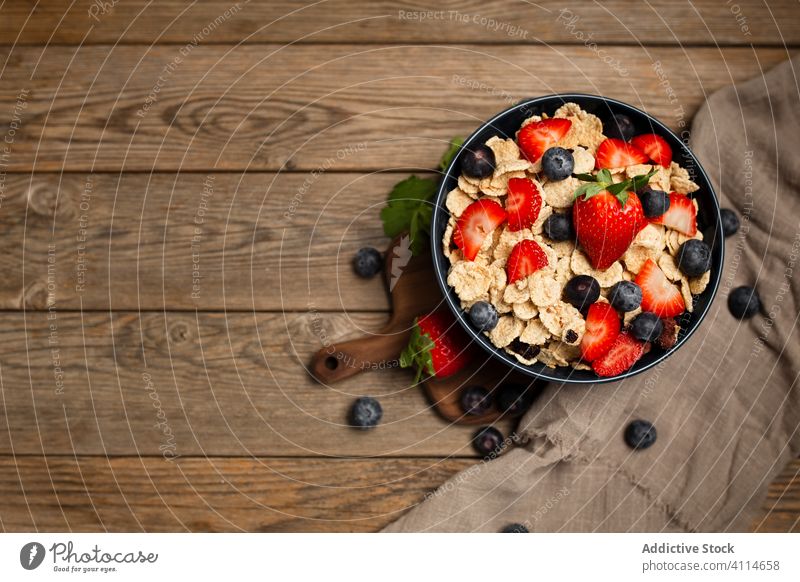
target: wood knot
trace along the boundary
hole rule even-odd
[[[192,335],[190,326],[185,321],[179,321],[169,325],[168,333],[170,341],[175,344],[179,344],[191,341]]]
[[[37,215],[50,218],[55,216],[56,210],[58,203],[58,190],[51,185],[42,183],[32,184],[29,189],[27,195],[27,204],[29,211]],[[66,209],[62,206],[62,211]]]
[[[48,296],[49,296],[46,284],[42,281],[35,281],[23,290],[19,307],[22,308],[36,310],[45,310],[48,306]]]

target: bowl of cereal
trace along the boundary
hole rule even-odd
[[[468,138],[443,175],[435,202],[431,228],[434,269],[446,302],[473,340],[499,360],[535,378],[570,383],[597,383],[623,379],[653,367],[680,348],[701,323],[715,296],[721,275],[724,249],[718,200],[709,179],[689,147],[665,125],[643,111],[616,100],[585,94],[560,94],[525,100],[493,117]]]

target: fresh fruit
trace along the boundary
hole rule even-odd
[[[552,213],[545,221],[543,225],[543,231],[546,237],[554,241],[574,240],[574,233],[572,221],[572,217],[566,213]]]
[[[513,248],[508,258],[506,268],[508,285],[531,274],[548,265],[548,260],[547,256],[538,243],[532,240],[525,239],[516,244]]]
[[[537,162],[546,150],[556,144],[569,130],[572,124],[571,120],[560,118],[552,118],[530,123],[520,129],[517,135],[517,142],[524,156],[532,163]]]
[[[646,154],[652,161],[664,167],[669,167],[672,160],[672,152],[671,148],[664,138],[656,134],[643,134],[632,138],[630,143]]]
[[[598,302],[590,305],[586,318],[585,331],[581,343],[581,353],[584,360],[591,362],[605,355],[613,345],[620,333],[620,319],[617,313],[611,305],[607,303]]]
[[[676,321],[672,318],[661,319],[663,328],[661,334],[655,343],[663,349],[668,350],[675,346],[679,329]]]
[[[559,181],[569,177],[572,173],[574,166],[574,159],[572,154],[569,150],[559,147],[551,147],[545,151],[542,157],[542,171],[549,180],[554,181]]]
[[[508,182],[508,194],[506,200],[505,209],[507,214],[508,226],[511,231],[518,231],[532,226],[538,218],[542,205],[542,197],[536,184],[528,178],[510,178]]]
[[[471,323],[480,331],[491,331],[497,325],[499,318],[496,308],[490,303],[486,301],[478,301],[470,307],[469,314]]]
[[[671,228],[691,237],[695,236],[697,232],[697,227],[696,218],[697,210],[693,202],[688,196],[674,192],[669,194],[670,201],[669,208],[662,216],[651,219],[651,222]]]
[[[657,432],[655,426],[650,422],[643,420],[633,420],[626,428],[624,432],[624,439],[626,443],[630,448],[640,450],[647,449],[655,443],[657,438]]]
[[[486,237],[496,228],[506,220],[506,213],[500,204],[492,200],[482,199],[474,202],[465,209],[458,220],[453,235],[453,241],[462,251],[466,260],[474,260]]]
[[[596,302],[599,297],[601,288],[599,282],[594,278],[588,275],[577,275],[568,281],[564,288],[564,296],[566,301],[581,311],[587,308]]]
[[[642,288],[642,300],[641,307],[643,311],[650,311],[662,318],[673,317],[681,314],[686,309],[682,294],[678,287],[672,284],[656,263],[651,258],[644,263],[634,282]]]
[[[596,155],[596,168],[601,169],[620,168],[638,164],[645,164],[648,160],[648,156],[636,147],[619,139],[612,138],[608,138],[599,145]]]
[[[375,399],[371,397],[359,397],[353,404],[350,410],[349,417],[349,422],[351,426],[365,430],[374,427],[378,424],[382,417],[383,412],[380,403]]]
[[[739,218],[733,210],[726,208],[722,208],[720,212],[722,229],[724,237],[731,237],[739,230],[740,224]]]
[[[468,415],[477,416],[485,413],[492,407],[492,398],[490,392],[481,386],[469,386],[462,391],[460,401],[461,408],[464,413]]]
[[[636,283],[629,281],[620,281],[612,287],[609,293],[608,298],[612,306],[617,310],[621,312],[628,312],[633,311],[641,305],[642,299],[642,290]]]
[[[616,376],[630,369],[641,357],[645,351],[646,344],[634,338],[627,333],[624,332],[619,334],[607,353],[592,363],[592,368],[599,376],[606,377]]]
[[[474,447],[478,453],[484,456],[489,456],[494,457],[500,454],[505,447],[504,437],[500,431],[494,427],[488,426],[480,429],[474,434],[472,442]]]
[[[660,318],[652,312],[643,312],[634,318],[631,324],[631,333],[635,338],[643,341],[650,342],[657,340],[660,336],[663,330],[663,325]]]
[[[511,342],[507,348],[527,360],[532,360],[537,357],[540,352],[541,348],[538,346],[525,343],[518,339],[516,339]]]
[[[711,250],[708,244],[701,240],[695,239],[690,239],[683,243],[679,248],[677,258],[677,262],[678,266],[683,273],[689,277],[699,277],[711,268]]]
[[[529,533],[529,529],[522,524],[516,523],[511,524],[507,525],[502,529],[500,533]]]
[[[635,133],[635,129],[632,121],[627,115],[621,114],[617,114],[606,120],[606,121],[603,125],[603,133],[606,137],[620,139],[623,141],[629,141]]]
[[[642,204],[644,215],[648,218],[656,218],[661,216],[669,210],[670,202],[670,197],[666,192],[654,189],[649,186],[647,186],[638,194]]]
[[[728,304],[729,310],[733,316],[739,319],[747,319],[752,317],[761,310],[761,301],[755,288],[747,286],[740,286],[731,291],[728,298]]]
[[[411,332],[411,337],[408,344],[401,354],[399,361],[400,367],[415,367],[417,371],[415,383],[419,382],[424,374],[438,378],[443,378],[456,373],[465,367],[469,359],[469,354],[467,337],[455,321],[450,313],[442,309],[417,318]]]
[[[463,152],[461,159],[461,170],[463,174],[472,178],[479,179],[485,178],[493,174],[496,162],[494,153],[487,145],[475,145]]]
[[[516,416],[524,413],[530,408],[535,398],[535,389],[533,385],[525,385],[514,383],[505,383],[498,388],[495,399],[495,403],[498,410],[508,416]]]
[[[643,213],[641,203],[635,193],[626,191],[627,198],[624,205],[618,198],[607,191],[603,191],[589,198],[578,197],[574,204],[573,219],[578,241],[583,247],[593,267],[599,270],[606,270],[625,253],[636,236],[647,223]]]
[[[357,275],[364,278],[370,278],[380,272],[383,266],[383,260],[382,255],[377,249],[370,247],[364,247],[359,250],[354,257],[353,262],[354,269]]]

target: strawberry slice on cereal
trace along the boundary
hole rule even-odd
[[[655,218],[651,219],[651,223],[662,225],[678,231],[687,236],[694,237],[697,233],[697,210],[692,199],[685,195],[674,192],[670,192],[669,197],[670,202],[669,209],[663,214]]]
[[[510,178],[508,182],[508,191],[505,209],[508,215],[508,227],[512,232],[532,227],[538,218],[542,205],[542,196],[536,184],[528,178]]]
[[[642,300],[641,307],[642,311],[649,311],[662,318],[668,318],[677,316],[683,313],[685,309],[685,303],[680,289],[670,281],[656,263],[650,258],[644,263],[634,282],[642,288]]]
[[[544,251],[536,241],[526,239],[521,241],[514,246],[508,258],[506,268],[508,285],[528,276],[541,269],[548,266],[549,262],[547,256]]]
[[[617,312],[609,303],[597,302],[589,307],[586,317],[585,331],[580,346],[582,359],[586,361],[591,362],[605,355],[610,349],[620,332],[621,327],[620,318]]]
[[[656,134],[642,134],[632,138],[630,143],[642,151],[654,162],[664,167],[669,167],[672,160],[672,152],[671,148],[664,138]]]
[[[560,118],[551,118],[529,123],[520,129],[517,135],[517,142],[523,154],[532,164],[539,160],[546,150],[553,146],[567,134],[572,124],[571,120]]]
[[[630,369],[642,356],[645,352],[648,346],[646,342],[639,341],[624,331],[616,339],[607,353],[599,359],[592,362],[592,368],[600,377],[609,377],[618,375]]]
[[[492,200],[482,199],[474,202],[465,209],[458,220],[453,235],[453,241],[463,253],[466,259],[471,261],[475,259],[487,236],[506,220],[507,214],[500,204]]]
[[[646,163],[649,159],[647,155],[635,146],[622,140],[614,138],[608,138],[599,145],[596,155],[596,167],[599,169],[621,168],[633,165]]]

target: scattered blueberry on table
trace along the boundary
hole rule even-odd
[[[527,411],[533,403],[535,394],[533,385],[526,385],[515,383],[504,383],[496,389],[495,404],[499,411],[505,414],[513,416],[519,415]]]
[[[475,145],[466,150],[462,155],[461,162],[461,171],[466,175],[472,178],[481,179],[492,175],[494,171],[496,162],[494,153],[487,145]]]
[[[505,526],[501,531],[501,533],[529,533],[528,528],[523,525],[519,523],[512,523]]]
[[[663,325],[661,319],[653,313],[649,312],[644,312],[635,317],[631,325],[631,332],[634,337],[640,340],[648,342],[654,342],[661,336],[663,329]]]
[[[478,301],[471,306],[469,311],[469,315],[472,325],[480,331],[490,331],[495,328],[499,320],[499,316],[494,306],[486,301]]]
[[[382,255],[377,249],[370,247],[363,247],[358,251],[354,257],[353,262],[354,269],[357,275],[363,278],[371,278],[381,271],[383,267],[383,259]]]
[[[635,283],[631,281],[620,281],[612,287],[609,293],[609,301],[614,308],[621,312],[628,312],[633,311],[640,307],[642,300],[642,289]]]
[[[578,275],[569,280],[564,289],[564,294],[567,301],[576,308],[580,310],[587,308],[598,300],[600,293],[600,285],[598,281],[589,275]]]
[[[728,297],[728,305],[730,313],[735,317],[739,319],[747,319],[752,317],[758,313],[761,309],[761,301],[755,288],[747,286],[741,286],[732,290]]]
[[[723,233],[726,238],[732,236],[739,230],[740,222],[739,218],[733,210],[726,208],[722,208],[720,211],[721,221]]]
[[[478,453],[484,456],[499,454],[504,447],[504,438],[501,432],[497,429],[490,426],[480,428],[474,435],[472,442],[475,449]]]
[[[711,250],[708,244],[703,241],[695,239],[690,239],[683,243],[678,250],[677,263],[680,270],[686,275],[690,277],[699,277],[711,268]]]
[[[633,136],[635,132],[635,128],[631,119],[627,116],[623,114],[615,114],[603,124],[603,133],[606,137],[620,139],[624,141],[629,141]]]
[[[643,420],[634,420],[626,428],[624,434],[624,438],[627,445],[633,449],[643,450],[648,448],[654,444],[657,438],[657,432],[655,426],[650,422]]]
[[[490,393],[486,388],[479,386],[469,386],[462,391],[460,401],[462,411],[466,414],[476,416],[486,413],[492,407],[492,398]]]
[[[375,399],[371,397],[360,397],[354,403],[350,411],[349,419],[351,426],[364,430],[375,427],[380,422],[383,412],[380,403]]]
[[[547,178],[552,181],[557,181],[564,180],[572,174],[574,166],[574,159],[572,153],[567,149],[560,147],[553,147],[546,150],[542,157],[542,171]]]

